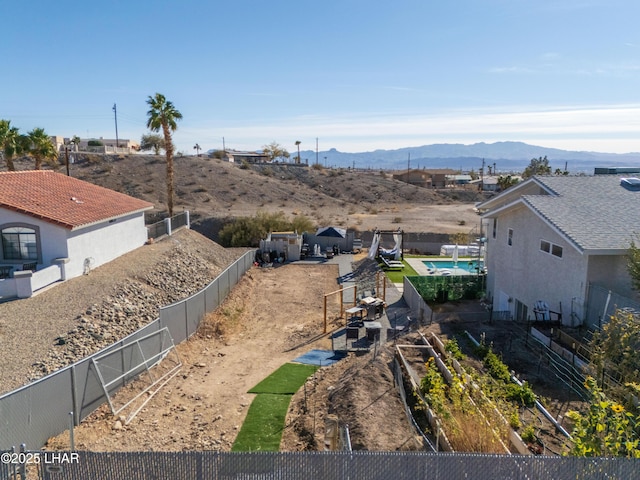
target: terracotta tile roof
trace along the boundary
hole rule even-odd
[[[71,177],[48,170],[32,171],[0,172],[0,208],[4,208],[42,219],[42,220],[59,225],[71,230],[102,221],[153,208],[153,204]]]

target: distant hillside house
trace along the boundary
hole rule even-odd
[[[634,189],[618,175],[596,175],[592,176],[535,176],[478,205],[486,228],[487,297],[493,300],[493,311],[509,312],[517,320],[536,320],[536,302],[544,302],[550,310],[560,312],[562,324],[578,326],[590,316],[589,327],[597,323],[606,305],[587,304],[590,288],[604,289],[629,299],[631,304],[640,301],[640,294],[633,290],[627,267],[627,255],[631,240],[640,230],[640,189]]]
[[[0,299],[4,298],[29,296],[34,291],[53,282],[76,277],[143,245],[147,240],[147,231],[144,220],[144,212],[154,207],[151,203],[51,171],[32,171],[0,172],[0,238],[2,246],[0,253],[0,286]],[[24,280],[29,277],[31,292],[23,285],[22,293],[20,285]]]
[[[79,145],[72,144],[70,138],[55,136],[51,139],[59,152],[64,152],[65,148],[68,148],[69,152],[78,151],[96,153],[127,154],[132,154],[138,152],[140,148],[140,144],[128,139],[113,139],[98,138],[80,139]]]
[[[471,175],[467,174],[455,174],[453,175],[446,175],[446,181],[448,185],[454,186],[461,185],[465,185],[469,184],[472,180]]]
[[[267,154],[256,152],[252,152],[229,150],[225,150],[225,157],[228,161],[232,163],[241,164],[245,162],[253,164],[256,163],[266,163],[270,162],[270,158]]]
[[[455,174],[455,170],[449,169],[413,169],[403,171],[393,174],[394,179],[418,186],[429,188],[444,188],[446,185],[446,176]]]

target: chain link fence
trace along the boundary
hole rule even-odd
[[[375,480],[427,478],[431,480],[471,479],[478,480],[513,479],[537,479],[626,480],[637,477],[638,461],[618,458],[591,458],[477,454],[443,454],[404,452],[279,452],[229,453],[209,452],[78,452],[70,453],[57,452],[57,458],[41,456],[41,461],[50,463],[40,464],[35,476],[28,477],[44,480],[129,479],[211,479],[329,480],[358,479]],[[10,476],[3,478],[25,480],[24,476]]]
[[[93,358],[106,355],[163,329],[167,328],[176,345],[195,333],[205,313],[217,308],[246,271],[253,267],[254,251],[249,251],[231,265],[201,291],[190,297],[174,304],[161,308],[159,318],[130,335],[93,355],[18,389],[0,396],[0,450],[25,443],[31,447],[40,447],[51,437],[55,436],[69,428],[69,414],[73,411],[73,424],[76,425],[108,400]],[[155,345],[148,345],[148,356],[159,354],[164,345],[157,341]],[[122,387],[131,378],[122,378]]]

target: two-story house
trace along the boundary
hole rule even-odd
[[[578,326],[585,320],[585,309],[590,287],[595,285],[635,300],[640,300],[639,294],[633,290],[627,267],[627,254],[632,240],[640,244],[640,188],[618,175],[595,175],[591,176],[539,176],[533,177],[505,191],[499,195],[479,205],[486,231],[487,296],[492,300],[494,311],[507,312],[518,320],[534,319],[535,302],[544,302],[552,310],[561,314],[562,324]]]

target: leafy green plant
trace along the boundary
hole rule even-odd
[[[505,385],[505,399],[512,402],[516,402],[524,406],[531,407],[535,405],[536,398],[535,394],[526,381],[522,386],[520,386],[514,383],[509,383]]]
[[[505,382],[505,383],[510,381],[510,373],[508,368],[490,349],[484,358],[484,364],[488,371],[491,376],[496,379]]]
[[[509,419],[509,423],[511,427],[512,428],[518,430],[522,425],[520,418],[517,411],[514,411],[510,414]]]
[[[451,356],[457,360],[462,360],[464,357],[464,355],[460,349],[457,340],[454,338],[448,340],[445,344],[445,349]]]
[[[535,433],[535,429],[533,425],[527,425],[523,430],[520,436],[521,436],[522,440],[528,443],[532,443],[535,441],[536,437]]]
[[[632,458],[640,458],[640,426],[639,417],[633,413],[626,410],[624,406],[608,399],[593,377],[588,377],[585,382],[585,386],[592,396],[589,409],[585,412],[569,411],[566,416],[574,422],[572,435],[574,442],[570,451],[571,455],[583,457],[610,456]]]
[[[446,399],[445,394],[445,390],[446,386],[444,381],[435,364],[433,357],[430,357],[426,365],[427,370],[425,376],[421,379],[420,388],[430,406],[440,415],[446,413],[446,409],[444,407]]]

